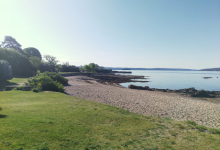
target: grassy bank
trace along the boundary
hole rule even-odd
[[[21,91],[10,91],[6,92],[0,92],[0,105],[1,109],[0,114],[0,149],[40,149],[44,150],[51,149],[156,149],[220,149],[220,135],[218,134],[219,130],[208,129],[202,126],[197,126],[192,122],[179,122],[168,119],[163,119],[145,116],[132,113],[123,109],[77,98],[60,93],[52,92],[47,92],[37,93]]]

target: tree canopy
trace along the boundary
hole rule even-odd
[[[8,62],[5,60],[0,60],[0,83],[2,81],[6,81],[13,78],[12,75],[12,69]]]
[[[0,60],[5,60],[11,65],[12,69],[12,75],[15,76],[28,76],[33,75],[34,68],[30,61],[29,60],[26,56],[13,49],[0,48]]]
[[[58,61],[56,57],[49,55],[44,55],[44,58],[48,61],[48,65],[49,64],[51,69],[54,70],[55,70],[55,67],[59,61]]]
[[[87,71],[91,71],[94,72],[98,70],[99,68],[99,66],[98,65],[94,63],[90,63],[89,65],[84,65],[83,70]]]
[[[5,36],[4,40],[1,45],[2,48],[9,48],[14,49],[21,53],[23,53],[22,49],[21,48],[22,45],[19,44],[16,40],[16,39],[10,36]]]
[[[42,59],[41,61],[38,57],[32,56],[29,58],[29,60],[33,66],[36,72],[36,70],[41,70],[43,66],[43,64]]]
[[[26,53],[29,57],[31,56],[38,57],[41,61],[42,57],[41,54],[38,49],[37,49],[33,47],[30,47],[26,48],[23,50],[25,54]]]

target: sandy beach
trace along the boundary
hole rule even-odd
[[[192,120],[201,125],[203,125],[208,127],[220,129],[220,104],[202,100],[198,98],[184,97],[179,94],[175,93],[165,93],[157,91],[153,91],[139,90],[130,89],[118,86],[108,85],[101,84],[92,79],[85,76],[69,76],[71,77],[66,77],[69,81],[69,86],[65,86],[65,91],[72,96],[77,97],[84,99],[115,106],[123,108],[135,113],[151,116],[157,117],[158,115],[162,118],[168,117],[180,121]]]

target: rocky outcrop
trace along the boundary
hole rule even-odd
[[[209,79],[213,77],[211,77],[202,77],[205,79]]]
[[[211,98],[216,97],[220,97],[220,91],[209,91],[201,90],[197,90],[193,87],[189,88],[176,90],[166,89],[148,88],[150,87],[146,86],[145,87],[133,85],[132,84],[128,86],[128,88],[133,89],[143,90],[154,91],[168,92],[179,93],[182,95],[196,97],[207,97]]]
[[[149,86],[141,87],[143,86],[137,86],[130,84],[132,85],[127,86],[129,87],[127,88],[134,89],[147,90],[152,91],[151,87],[150,89]]]
[[[122,75],[106,74],[94,74],[89,77],[91,77],[97,79],[97,81],[101,83],[106,82],[110,83],[108,84],[117,83],[123,83],[130,82],[134,82],[133,79],[147,79],[143,76],[139,76],[129,75]],[[149,82],[147,81],[134,81],[137,82]]]

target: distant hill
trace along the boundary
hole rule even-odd
[[[154,70],[169,71],[199,71],[195,69],[189,69],[175,68],[126,68],[122,67],[124,68],[120,67],[105,67],[106,69],[119,70]]]
[[[208,68],[206,69],[202,69],[198,71],[220,71],[220,68]]]

